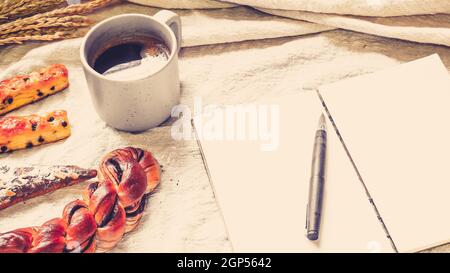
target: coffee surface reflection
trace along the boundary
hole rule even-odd
[[[136,36],[132,37],[120,38],[110,42],[98,50],[94,55],[92,67],[99,73],[109,78],[126,80],[128,78],[134,78],[141,73],[155,72],[162,68],[167,62],[170,56],[170,52],[167,46],[161,41],[155,38],[148,36]]]

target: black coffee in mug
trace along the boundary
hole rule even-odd
[[[140,73],[148,73],[149,70],[156,71],[163,67],[170,57],[170,51],[167,45],[160,40],[150,36],[140,36],[122,37],[112,40],[100,48],[94,55],[91,64],[95,71],[109,78],[122,79],[126,79]]]

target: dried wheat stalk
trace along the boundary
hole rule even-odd
[[[0,22],[9,21],[14,20],[20,17],[24,17],[54,9],[63,5],[67,1],[63,0],[4,0],[0,5]]]
[[[62,32],[55,32],[57,33],[46,35],[36,35],[17,37],[12,37],[4,39],[0,39],[0,46],[4,45],[13,44],[21,44],[26,41],[47,41],[63,39],[70,38],[74,38],[73,34],[72,33]]]
[[[39,19],[32,24],[19,26],[17,25],[12,25],[6,29],[2,29],[2,26],[0,26],[0,37],[4,36],[8,34],[15,33],[22,31],[29,30],[31,29],[36,30],[44,28],[55,27],[71,27],[76,28],[90,26],[91,22],[87,17],[83,16],[75,15],[70,16],[62,17],[57,17],[43,18]]]
[[[17,8],[18,8],[24,4],[27,0],[4,0],[4,2],[0,4],[0,20],[3,20],[9,18],[7,17],[8,13]]]
[[[118,1],[119,0],[94,0],[86,3],[72,5],[32,16],[16,20],[8,23],[0,24],[0,45],[13,44],[20,44],[26,41],[47,41],[60,39],[78,37],[85,33],[79,30],[90,25],[91,21],[86,16],[80,16],[80,14],[89,13],[97,9]],[[19,1],[23,3],[33,1],[39,2],[47,0],[6,0],[6,2],[0,5],[0,17],[3,12],[18,10]],[[62,0],[49,0],[54,4]]]
[[[113,2],[115,0],[96,0],[85,3],[72,5],[62,8],[35,15],[30,17],[19,20],[16,21],[18,23],[24,22],[24,23],[46,17],[60,17],[77,14],[78,15],[88,13],[105,6]],[[17,21],[22,21],[18,22]]]
[[[81,4],[77,4],[73,5],[63,8],[35,15],[33,16],[21,19],[8,23],[0,25],[0,34],[9,33],[7,29],[16,29],[24,26],[33,25],[37,20],[53,17],[62,17],[77,14],[77,15],[86,13],[91,12],[97,9],[106,5],[110,4],[114,0],[96,0]]]
[[[75,28],[73,26],[63,27],[60,26],[56,27],[51,27],[39,29],[35,30],[36,29],[22,30],[21,31],[0,36],[0,40],[2,40],[8,38],[16,37],[31,36],[48,35],[58,33],[56,32],[73,33],[75,38],[76,37],[80,37],[84,35],[88,30],[89,29],[85,27]]]

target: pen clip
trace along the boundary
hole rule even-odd
[[[308,214],[309,212],[309,203],[307,203],[305,217],[306,218],[305,221],[305,229],[308,230],[309,223],[308,219],[309,220]]]

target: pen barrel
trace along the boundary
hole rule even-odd
[[[317,240],[320,228],[321,215],[322,211],[323,195],[324,189],[325,175],[326,153],[326,146],[327,138],[326,131],[322,130],[318,130],[316,133],[313,155],[310,183],[309,192],[309,199],[307,210],[307,237],[311,240]]]

